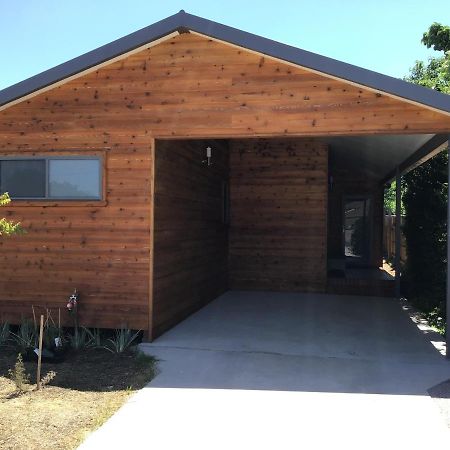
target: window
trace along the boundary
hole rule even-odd
[[[13,159],[6,159],[0,160],[0,192],[8,192],[12,199],[48,199],[83,200],[102,199],[101,161],[100,157],[82,158],[53,157],[55,158]]]
[[[36,197],[40,198],[45,197],[45,160],[6,160],[0,162],[0,178],[1,192],[8,192],[11,197],[21,198],[25,197]]]
[[[352,199],[345,199],[344,204],[344,252],[346,257],[351,257],[353,261],[359,261],[363,262],[367,260],[369,256],[370,242],[370,198],[354,198]]]

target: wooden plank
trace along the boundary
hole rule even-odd
[[[223,199],[222,194],[223,183],[228,180],[228,153],[227,142],[209,141],[164,141],[156,143],[155,171],[154,238],[155,259],[154,264],[153,338],[223,292],[227,289],[227,276],[228,230],[222,220]],[[212,146],[213,165],[209,167],[201,162],[206,158],[206,145]]]
[[[268,289],[273,290],[326,291],[326,230],[327,200],[327,147],[321,143],[306,139],[252,140],[232,141],[230,158],[231,196],[232,207],[230,233],[230,286],[236,289]]]

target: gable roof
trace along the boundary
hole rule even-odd
[[[450,96],[442,93],[395,78],[339,61],[284,44],[208,20],[182,11],[156,23],[43,72],[11,86],[0,91],[0,108],[33,93],[130,52],[176,33],[194,32],[281,60],[330,76],[402,98],[412,102],[421,104],[443,112],[450,113]]]

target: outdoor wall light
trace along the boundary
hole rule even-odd
[[[209,145],[206,149],[206,159],[202,161],[202,163],[208,165],[206,166],[211,166],[212,164],[212,160],[211,162],[212,156],[212,150],[210,146]]]

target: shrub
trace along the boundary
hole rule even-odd
[[[21,228],[20,223],[10,222],[5,218],[0,218],[0,236],[8,236],[19,233],[23,233],[25,231]],[[0,194],[0,207],[8,205],[11,201],[10,197],[9,197],[8,193]]]
[[[5,322],[0,324],[0,346],[5,345],[8,341],[10,337],[10,327],[9,323]]]
[[[44,387],[50,383],[56,376],[56,372],[52,370],[51,370],[42,378],[40,383],[41,387]]]
[[[90,328],[85,328],[87,335],[88,339],[87,346],[91,348],[97,348],[101,347],[102,342],[102,338],[100,329],[98,328],[88,329]]]
[[[18,347],[22,352],[30,348],[35,348],[37,343],[37,331],[32,323],[28,320],[23,320],[16,333],[11,332],[12,340]]]
[[[408,252],[408,256],[403,278],[407,281],[410,300],[416,307],[427,313],[434,311],[438,316],[445,317],[447,240],[447,171],[448,157],[447,152],[442,152],[404,176],[405,188],[403,198],[406,214],[403,230],[406,240]]]
[[[10,378],[14,383],[16,388],[16,393],[21,393],[25,391],[25,386],[29,381],[29,377],[26,372],[22,357],[22,356],[19,352],[14,368],[8,371]]]
[[[141,330],[140,330],[133,334],[131,330],[126,328],[115,329],[115,333],[113,338],[108,339],[109,344],[107,344],[104,348],[113,353],[120,354],[124,352],[130,348],[133,343],[138,337]]]
[[[80,350],[86,348],[88,345],[89,340],[88,335],[86,328],[81,328],[75,327],[73,331],[74,331],[73,334],[68,334],[67,338],[68,338],[69,345],[75,350]]]

